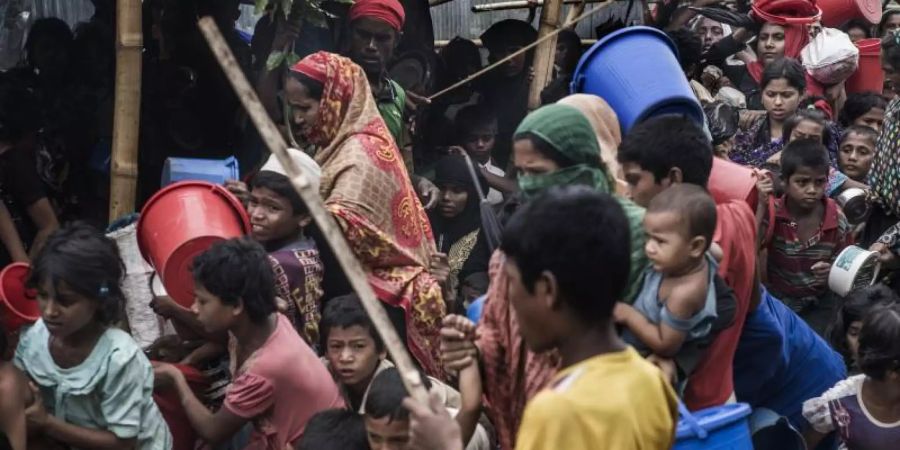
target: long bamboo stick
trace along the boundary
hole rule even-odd
[[[419,373],[375,295],[358,260],[354,256],[334,219],[326,209],[318,191],[312,185],[308,177],[289,157],[285,140],[266,112],[256,93],[247,80],[215,23],[211,18],[207,17],[200,20],[198,24],[206,40],[250,117],[271,153],[275,155],[286,171],[291,183],[309,210],[313,218],[327,240],[352,286],[361,299],[363,305],[402,376],[403,381],[410,395],[420,401],[427,403],[428,397]]]
[[[114,110],[114,125],[111,158],[109,219],[111,221],[134,211],[137,185],[139,129],[141,96],[142,36],[142,9],[141,0],[117,0],[116,76]]]
[[[501,66],[512,59],[528,51],[546,41],[553,38],[563,30],[613,4],[615,0],[606,0],[605,2],[580,15],[549,34],[539,38],[534,42],[503,58],[491,65],[482,69],[466,78],[426,98],[431,101],[445,94],[465,85],[491,71]]]
[[[539,0],[535,3],[531,3],[526,0],[510,0],[501,2],[485,3],[470,6],[473,13],[477,13],[517,9],[528,9],[536,6],[538,7],[542,7],[546,4],[544,0]],[[582,0],[565,0],[561,3],[568,5],[578,4],[582,3]],[[587,3],[601,3],[606,0],[586,0]],[[553,0],[548,0],[547,4],[551,3]],[[438,2],[443,0],[434,0]]]
[[[552,78],[556,51],[556,33],[553,37],[543,42],[537,47],[533,64],[534,77],[530,85],[528,104],[529,110],[537,109],[541,103],[540,94]],[[542,9],[540,19],[539,38],[549,35],[559,29],[559,22],[563,4],[563,0],[547,0]]]

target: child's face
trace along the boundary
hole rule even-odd
[[[471,157],[480,163],[485,164],[490,160],[492,151],[495,145],[497,132],[497,123],[478,126],[468,132],[462,137],[463,141],[463,147]]]
[[[203,286],[199,283],[195,281],[194,293],[195,297],[191,310],[194,313],[206,332],[211,333],[220,333],[228,330],[236,321],[243,309],[242,307],[230,305],[223,303],[220,298],[211,293]]]
[[[639,164],[631,162],[625,162],[622,166],[624,177],[628,185],[629,189],[628,197],[637,204],[646,208],[652,199],[670,185],[670,179],[663,179],[658,183],[653,173],[643,169]]]
[[[298,235],[300,230],[300,220],[295,216],[289,200],[265,187],[255,187],[251,191],[247,209],[251,224],[251,233],[253,238],[259,242],[264,244],[268,242],[281,240]]]
[[[805,210],[812,210],[824,197],[827,180],[827,168],[817,168],[804,166],[800,166],[788,179],[786,185],[786,196],[789,201]]]
[[[854,361],[858,361],[859,340],[859,336],[862,326],[862,321],[852,321],[847,329],[845,337],[846,337],[847,345],[851,355]]]
[[[369,329],[359,325],[352,325],[346,328],[332,327],[328,332],[328,337],[326,343],[326,357],[334,374],[342,384],[350,388],[360,388],[363,392],[367,387],[378,365],[386,356],[384,350],[379,351]]]
[[[468,201],[468,191],[463,187],[453,184],[448,184],[441,187],[438,208],[438,213],[443,217],[447,219],[451,219],[460,215],[466,208]]]
[[[49,282],[42,282],[38,288],[37,299],[41,312],[41,316],[50,334],[58,338],[65,338],[85,328],[95,320],[99,305],[97,300],[85,297],[69,288],[64,281],[59,281],[55,291]]]
[[[684,269],[703,254],[705,247],[705,240],[701,237],[692,238],[687,235],[687,227],[683,220],[676,214],[671,212],[648,212],[644,218],[644,229],[646,234],[645,253],[653,265],[654,270],[663,273],[675,273]]]
[[[364,418],[370,450],[406,450],[409,439],[409,420],[391,420],[390,416],[378,419],[366,415]]]
[[[791,135],[789,138],[788,142],[804,139],[809,139],[821,142],[823,138],[824,128],[822,125],[808,120],[802,120],[792,131]]]
[[[880,133],[885,117],[885,113],[884,109],[878,108],[872,108],[866,113],[856,119],[853,123],[853,125],[866,126],[874,129],[875,131]]]
[[[858,181],[865,181],[874,159],[875,144],[866,137],[854,133],[850,133],[841,144],[839,154],[839,165],[842,172],[852,179]]]

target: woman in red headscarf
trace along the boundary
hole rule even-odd
[[[437,354],[440,321],[446,312],[440,288],[428,270],[435,246],[428,218],[412,186],[401,156],[377,108],[363,70],[348,59],[331,53],[319,52],[305,58],[292,67],[285,81],[285,99],[291,132],[298,141],[310,144],[315,148],[314,158],[322,169],[320,192],[328,209],[336,219],[356,257],[360,260],[377,297],[383,302],[404,311],[407,343],[412,354],[429,375],[442,375]]]

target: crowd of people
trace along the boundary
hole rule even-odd
[[[245,207],[251,226],[247,236],[216,243],[190,263],[195,297],[189,307],[161,294],[140,301],[175,331],[143,349],[124,327],[125,270],[117,243],[104,234],[112,127],[114,1],[95,0],[96,16],[73,31],[58,19],[39,19],[29,31],[22,66],[0,75],[0,232],[5,264],[28,261],[41,319],[19,330],[0,330],[0,448],[281,449],[668,449],[674,445],[680,414],[738,402],[750,405],[755,448],[881,450],[900,448],[900,72],[900,9],[887,9],[878,26],[854,19],[840,29],[852,40],[880,38],[883,90],[847,93],[846,84],[822,85],[800,63],[801,50],[822,28],[746,21],[741,7],[705,0],[662,3],[643,20],[669,34],[686,78],[706,118],[659,114],[623,130],[615,110],[601,97],[568,92],[584,47],[573,29],[558,34],[553,78],[539,95],[543,105],[529,112],[535,26],[513,18],[494,23],[479,37],[489,64],[512,57],[482,77],[471,77],[485,65],[478,43],[458,36],[429,57],[437,77],[412,86],[399,83],[391,69],[408,30],[406,11],[398,0],[359,0],[336,8],[325,29],[269,8],[248,40],[234,29],[240,1],[143,1],[145,40],[138,205],[158,191],[166,157],[239,158],[245,175],[224,185]],[[430,402],[410,398],[402,374],[280,161],[267,152],[194,25],[199,16],[213,16],[266,109],[291,144],[287,154],[317,189],[420,374]],[[853,245],[876,252],[882,271],[874,284],[840,295],[829,288],[828,277],[843,250]],[[751,176],[755,196],[725,196],[715,183],[724,173]],[[845,214],[842,193],[863,190],[869,214]],[[270,53],[281,48],[297,55],[272,68]],[[465,80],[443,96],[428,96]]]

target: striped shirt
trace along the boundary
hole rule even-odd
[[[827,292],[827,286],[817,283],[811,269],[814,264],[821,261],[831,263],[844,248],[852,243],[852,229],[834,200],[825,197],[825,211],[818,231],[809,240],[801,241],[798,235],[798,227],[785,206],[785,197],[775,200],[775,225],[772,239],[768,245],[768,288],[776,298],[781,299],[793,309],[800,310],[814,302],[819,297]]]

